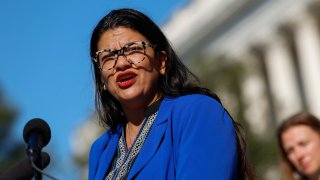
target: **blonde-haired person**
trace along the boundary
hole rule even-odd
[[[277,134],[279,145],[281,152],[281,168],[283,179],[288,180],[298,179],[305,180],[320,180],[320,120],[316,118],[316,117],[309,113],[299,113],[292,116],[282,123],[278,129],[278,133]]]

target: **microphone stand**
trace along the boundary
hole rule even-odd
[[[27,148],[26,152],[33,169],[33,172],[35,180],[42,180],[42,173],[37,170],[34,166],[39,167],[40,167],[41,162],[41,158],[40,153],[41,155],[42,140],[38,141],[38,138],[41,138],[41,135],[40,137],[35,133],[31,133],[29,138],[30,140],[30,147],[34,147],[32,148]]]
[[[33,169],[33,173],[35,180],[42,180],[42,173],[37,170],[38,167],[42,167],[40,165],[42,161],[41,158],[41,156],[39,156],[41,153],[41,151],[36,152],[31,149],[29,149],[28,151],[27,149],[28,158],[29,156],[29,161]]]
[[[34,174],[34,178],[35,178],[35,180],[42,180],[42,174],[34,168],[34,166],[32,166],[33,167],[33,174]],[[33,165],[34,165],[34,162]],[[38,167],[37,165],[36,166]],[[39,162],[39,161],[38,161]],[[37,164],[37,163],[36,163]]]

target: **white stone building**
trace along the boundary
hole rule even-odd
[[[300,111],[308,111],[320,118],[320,39],[319,35],[320,9],[320,1],[315,0],[213,0],[192,0],[188,6],[175,13],[163,29],[168,38],[172,43],[183,60],[187,61],[193,58],[195,54],[203,53],[207,55],[224,54],[232,59],[241,59],[248,67],[252,67],[253,71],[242,84],[242,90],[248,108],[245,109],[246,119],[251,122],[252,127],[258,127],[266,121],[272,121],[278,123],[289,116]],[[257,63],[262,65],[263,69],[257,68]]]

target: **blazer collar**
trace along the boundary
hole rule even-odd
[[[116,132],[109,131],[107,132],[109,136],[110,139],[105,139],[105,141],[104,143],[108,144],[105,150],[104,149],[99,159],[98,167],[97,169],[95,179],[98,180],[104,179],[106,174],[107,173],[117,149],[118,142],[120,138],[122,131],[122,130],[121,126],[118,126]]]
[[[161,103],[157,116],[150,132],[142,148],[141,149],[139,154],[132,167],[128,176],[128,179],[132,179],[143,168],[151,159],[157,150],[161,141],[162,138],[165,132],[168,118],[170,114],[171,104],[169,99],[166,98],[165,97]]]

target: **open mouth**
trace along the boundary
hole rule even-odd
[[[124,72],[126,73],[119,74],[116,81],[117,81],[118,86],[123,89],[123,88],[127,88],[134,84],[136,80],[136,76],[137,76],[135,73],[131,72]]]
[[[134,78],[136,76],[132,75],[128,75],[127,77],[123,77],[119,79],[119,82],[124,82]]]

